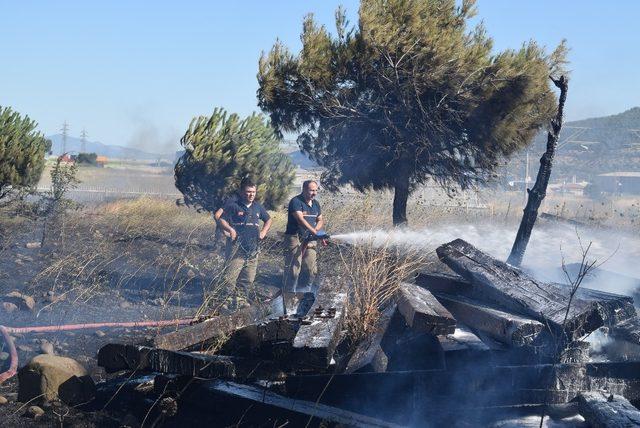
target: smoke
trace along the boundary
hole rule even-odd
[[[523,262],[523,268],[539,279],[547,281],[566,282],[566,278],[561,268],[563,259],[566,265],[579,263],[582,257],[581,242],[584,249],[591,243],[587,257],[589,261],[596,260],[598,265],[602,264],[601,268],[615,275],[595,275],[585,279],[583,285],[605,291],[633,296],[640,285],[640,263],[636,263],[640,256],[640,237],[608,230],[600,230],[539,222],[534,229]],[[362,231],[345,234],[332,235],[332,239],[352,244],[370,244],[376,246],[394,246],[413,251],[434,251],[439,245],[461,238],[500,260],[507,260],[518,228],[488,223],[483,225],[469,224],[455,224],[439,225],[419,230],[400,229],[388,231],[382,230]]]
[[[131,117],[131,121],[133,125],[133,130],[131,136],[127,142],[127,146],[138,149],[145,152],[157,154],[168,154],[173,153],[179,148],[180,132],[174,128],[160,128],[155,121],[143,112],[136,112]]]

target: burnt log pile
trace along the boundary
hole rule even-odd
[[[606,426],[606,420],[637,423],[640,394],[640,357],[614,361],[594,358],[587,338],[597,330],[638,343],[640,325],[631,297],[582,288],[573,295],[567,286],[539,281],[519,269],[495,259],[460,239],[437,248],[438,258],[454,273],[420,272],[413,283],[401,283],[394,299],[383,307],[371,335],[353,344],[344,329],[349,303],[349,291],[337,284],[324,284],[315,294],[301,293],[285,305],[275,303],[282,297],[158,336],[144,344],[110,343],[99,350],[98,362],[108,373],[122,372],[131,379],[132,373],[155,375],[154,390],[159,399],[168,396],[177,400],[179,409],[199,409],[228,424],[255,421],[286,422],[308,426],[333,425],[356,426],[441,425],[451,425],[462,416],[472,423],[484,424],[495,409],[564,416],[577,413],[594,426]],[[283,314],[283,306],[292,311]]]

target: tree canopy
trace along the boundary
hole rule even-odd
[[[0,106],[0,200],[12,191],[30,187],[37,184],[39,180],[44,167],[44,157],[51,144],[41,133],[34,130],[38,124],[27,116],[23,116],[9,108]]]
[[[336,13],[336,36],[332,35],[309,14],[304,20],[301,38],[303,46],[300,54],[294,54],[279,41],[259,60],[259,106],[269,115],[277,132],[299,132],[298,142],[302,151],[327,169],[321,180],[329,189],[350,183],[356,190],[394,188],[394,224],[406,224],[406,203],[410,192],[430,178],[449,189],[487,181],[502,159],[527,145],[536,133],[554,114],[556,98],[548,82],[549,75],[564,64],[564,42],[550,55],[533,40],[518,49],[492,53],[492,42],[481,23],[470,30],[467,21],[475,15],[474,0],[465,0],[459,6],[455,0],[361,0],[357,27],[350,27],[341,8]]]
[[[211,116],[200,116],[193,119],[181,140],[185,152],[179,159],[175,167],[175,184],[182,194],[187,205],[212,212],[220,208],[225,199],[238,190],[239,183],[245,177],[251,177],[257,185],[258,199],[268,208],[274,208],[286,198],[294,177],[294,167],[289,158],[280,150],[278,137],[268,121],[261,115],[254,114],[243,119],[236,114],[228,114],[224,109],[216,108]]]

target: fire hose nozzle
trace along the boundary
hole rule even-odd
[[[304,242],[320,241],[324,241],[330,239],[330,235],[324,232],[318,232],[320,233],[313,234],[309,234],[304,240]]]

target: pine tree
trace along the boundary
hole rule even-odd
[[[548,82],[548,75],[564,63],[564,43],[550,56],[532,40],[519,49],[492,53],[492,42],[481,25],[469,30],[466,22],[475,15],[475,1],[435,0],[362,0],[357,27],[350,28],[341,9],[336,12],[337,37],[333,37],[309,15],[303,22],[301,53],[295,55],[279,42],[259,60],[259,106],[268,113],[277,132],[300,132],[298,143],[302,151],[327,169],[321,180],[331,190],[348,183],[361,191],[372,189],[394,189],[393,222],[397,225],[407,223],[406,206],[409,195],[418,186],[431,178],[450,191],[489,180],[500,161],[528,144],[540,127],[547,123],[554,112],[556,98]]]
[[[36,185],[39,180],[44,167],[44,156],[51,143],[43,137],[39,132],[35,131],[37,124],[27,116],[22,116],[8,107],[0,107],[0,200],[13,192]]]
[[[258,198],[267,208],[274,208],[286,198],[294,176],[294,168],[292,162],[279,148],[279,140],[273,129],[263,116],[255,114],[242,119],[236,114],[228,114],[223,108],[216,108],[211,116],[196,116],[180,141],[185,150],[175,166],[175,185],[183,193],[185,204],[211,212],[217,210],[226,198],[238,190],[239,183],[245,177],[250,176],[257,184]]]

